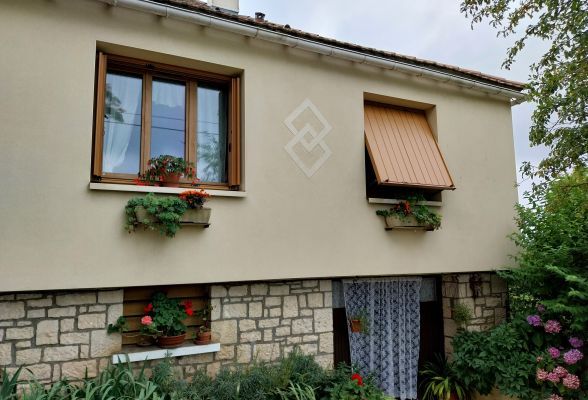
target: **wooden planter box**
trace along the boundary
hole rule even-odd
[[[210,226],[209,222],[211,214],[211,208],[202,207],[197,209],[189,209],[185,212],[180,221],[180,225],[193,226],[202,226],[206,228]],[[146,220],[150,221],[154,221],[155,218],[147,212],[145,208],[141,206],[135,208],[135,213],[139,223]]]
[[[419,223],[413,215],[402,218],[398,216],[395,215],[391,216],[385,217],[385,230],[415,230],[432,231],[436,229],[433,226]]]

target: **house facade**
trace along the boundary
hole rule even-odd
[[[234,1],[208,4],[193,0],[158,1],[126,0],[0,2],[1,71],[0,92],[2,190],[0,208],[0,365],[12,370],[24,364],[43,382],[95,373],[117,355],[135,352],[120,334],[107,335],[106,326],[160,289],[213,305],[211,323],[220,346],[180,352],[177,361],[186,375],[198,367],[213,373],[223,365],[246,364],[255,359],[274,360],[297,346],[327,366],[344,359],[349,351],[344,291],[351,281],[372,278],[418,277],[421,290],[421,348],[448,350],[456,327],[450,316],[454,300],[466,303],[473,311],[472,329],[483,329],[505,318],[506,287],[491,271],[507,264],[513,248],[507,237],[514,229],[515,173],[511,105],[521,98],[522,84],[479,73],[323,38],[256,18],[238,16]],[[133,178],[147,167],[147,159],[164,154],[178,155],[194,163],[203,188],[210,192],[211,227],[184,227],[172,240],[149,230],[128,234],[123,228],[127,200],[151,192],[159,196],[174,196],[186,189],[137,185]],[[384,220],[375,213],[400,202],[412,193],[422,194],[429,208],[442,215],[441,229],[432,232],[384,229]]]

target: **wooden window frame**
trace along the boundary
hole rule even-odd
[[[226,183],[203,182],[198,186],[205,189],[228,190],[240,190],[242,173],[241,160],[241,110],[240,77],[224,75],[131,58],[99,52],[97,58],[95,109],[92,161],[92,182],[134,184],[137,176],[132,174],[104,173],[102,169],[106,80],[107,73],[111,71],[126,73],[142,77],[142,104],[141,127],[140,170],[141,175],[146,171],[150,153],[152,85],[154,77],[186,83],[185,145],[184,159],[197,165],[196,147],[197,143],[197,89],[199,83],[210,84],[221,87],[227,94],[227,166]],[[192,187],[189,180],[183,179],[179,186],[188,188]]]

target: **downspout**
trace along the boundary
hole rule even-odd
[[[152,2],[148,0],[96,0],[113,6],[117,6],[143,12],[151,13],[159,16],[196,24],[201,26],[213,28],[282,45],[344,60],[353,62],[401,72],[421,77],[421,76],[445,83],[450,83],[463,88],[480,91],[490,95],[505,97],[511,100],[511,105],[519,104],[525,101],[525,94],[517,91],[504,88],[491,84],[478,82],[474,79],[456,76],[449,73],[440,72],[426,67],[415,66],[410,64],[379,57],[316,42],[263,28],[253,27],[239,22],[226,20],[215,16],[211,16],[177,7]]]

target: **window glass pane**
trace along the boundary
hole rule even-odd
[[[142,97],[142,78],[114,73],[107,73],[106,82],[104,124],[103,163],[102,168],[104,173],[121,173],[138,174],[140,166],[140,148]]]
[[[227,96],[225,90],[199,85],[197,95],[197,177],[204,182],[226,182],[227,148]]]
[[[161,155],[169,155],[177,157],[185,157],[185,94],[186,87],[184,83],[179,83],[154,79],[152,86],[152,116],[151,137],[150,158],[157,157]]]

